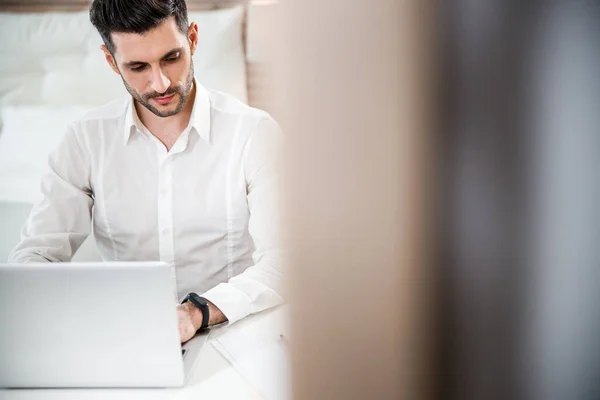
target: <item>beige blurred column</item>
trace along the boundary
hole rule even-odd
[[[399,1],[304,0],[282,2],[281,34],[282,42],[278,105],[285,108],[279,115],[288,140],[286,191],[289,299],[291,303],[293,388],[294,399],[421,399],[427,397],[429,365],[428,358],[429,289],[426,284],[428,272],[426,267],[428,208],[427,186],[430,182],[431,155],[428,142],[432,116],[428,110],[431,86],[430,32],[433,23],[427,1]]]

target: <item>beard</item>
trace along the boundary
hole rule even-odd
[[[133,98],[158,117],[166,118],[178,114],[182,110],[187,102],[189,96],[192,89],[194,77],[194,72],[193,63],[191,63],[189,72],[183,85],[179,85],[170,87],[163,93],[154,92],[141,94],[128,85],[128,83],[122,78],[124,84],[127,90]],[[179,94],[178,98],[179,100],[175,109],[170,111],[161,111],[148,102],[153,98],[169,96],[173,94]]]

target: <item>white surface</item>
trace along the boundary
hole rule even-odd
[[[67,105],[94,106],[103,104],[126,93],[121,78],[110,69],[100,48],[101,38],[89,20],[88,11],[76,13],[30,13],[22,14],[0,13],[0,102],[0,106],[15,105],[35,105],[58,106]],[[189,20],[197,22],[199,29],[199,42],[194,58],[195,73],[199,81],[208,88],[230,93],[245,102],[247,98],[245,59],[242,40],[242,27],[243,7],[239,6],[223,10],[189,13]]]
[[[184,366],[182,360],[176,308],[178,302],[175,289],[174,271],[165,263],[68,263],[12,265],[0,265],[0,318],[3,326],[0,341],[0,387],[178,387],[184,384]],[[192,369],[191,358],[186,357],[188,369]],[[33,292],[37,296],[23,296]]]
[[[224,359],[212,345],[205,345],[201,351],[190,381],[184,388],[178,389],[76,389],[10,390],[0,390],[0,400],[103,400],[107,399],[116,400],[174,400],[203,399],[218,400],[223,399],[246,400],[261,400],[246,381],[228,361]],[[257,323],[269,326],[269,318],[270,314],[277,311],[270,310],[247,318],[231,326],[224,326],[212,328],[209,334],[209,342],[229,332],[234,332],[246,329],[248,325]]]
[[[289,393],[290,369],[288,358],[288,350],[289,337],[285,319],[287,312],[284,307],[274,312],[261,323],[250,324],[243,330],[232,331],[213,341],[213,345],[234,367],[247,381],[254,390],[263,398],[269,400],[282,400],[292,398]]]

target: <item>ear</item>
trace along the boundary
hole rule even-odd
[[[188,39],[190,46],[190,51],[192,56],[193,56],[197,47],[198,41],[198,25],[194,22],[192,22],[189,27],[188,30]]]
[[[116,62],[113,56],[105,44],[101,44],[101,50],[104,52],[105,58],[108,63],[115,73],[119,74],[120,76],[120,72],[116,65]]]

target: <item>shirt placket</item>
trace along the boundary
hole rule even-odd
[[[158,222],[159,254],[160,260],[167,263],[173,267],[175,263],[174,244],[173,209],[173,158],[163,147],[158,154],[159,173],[158,180],[158,200],[157,204]]]

